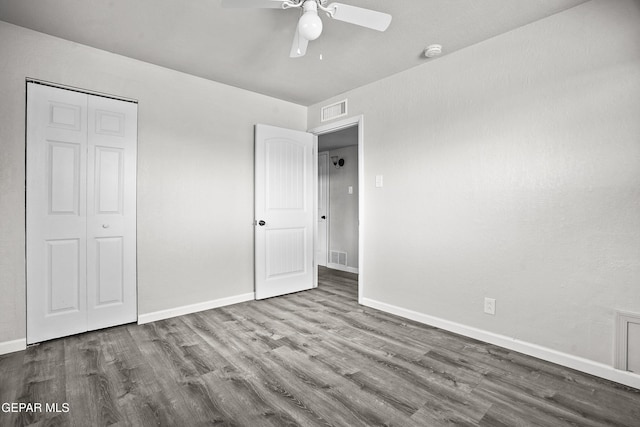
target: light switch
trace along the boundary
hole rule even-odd
[[[383,176],[381,175],[376,175],[375,180],[375,186],[376,188],[380,188],[383,187]]]
[[[353,186],[348,186],[348,194],[353,194]]]

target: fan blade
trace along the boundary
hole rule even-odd
[[[304,56],[306,52],[308,44],[308,40],[301,36],[300,35],[298,30],[296,27],[296,31],[294,37],[290,54],[290,58],[296,58]]]
[[[358,7],[337,3],[332,3],[327,6],[327,9],[333,10],[332,18],[342,21],[358,25],[380,31],[385,31],[391,22],[392,16],[388,14]]]
[[[227,8],[267,8],[282,9],[284,1],[280,0],[222,0],[221,3],[222,7]]]

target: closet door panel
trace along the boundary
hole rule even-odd
[[[87,306],[86,301],[86,205],[87,95],[36,84],[29,84],[27,91],[27,189],[26,193],[27,215],[27,344],[86,331]]]
[[[136,179],[137,135],[137,104],[90,95],[88,113],[88,167],[87,208],[88,212],[87,233],[88,250],[87,255],[88,324],[89,330],[137,321],[136,252]]]

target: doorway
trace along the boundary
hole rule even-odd
[[[362,242],[363,172],[363,117],[360,116],[343,120],[311,130],[318,138],[318,202],[316,252],[317,265],[328,267],[332,273],[341,272],[358,278],[358,301],[362,298],[363,283],[361,274],[363,261]],[[318,273],[328,270],[321,268]]]

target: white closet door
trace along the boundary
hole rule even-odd
[[[87,219],[87,279],[88,329],[92,330],[137,321],[136,289],[136,170],[137,132],[137,104],[89,95],[88,106]]]
[[[87,311],[86,296],[86,201],[87,95],[29,83],[28,95],[27,136],[27,343],[32,343],[85,331]]]
[[[28,87],[27,112],[27,344],[136,320],[136,228],[135,195],[137,106],[133,104],[42,85],[30,83]]]

